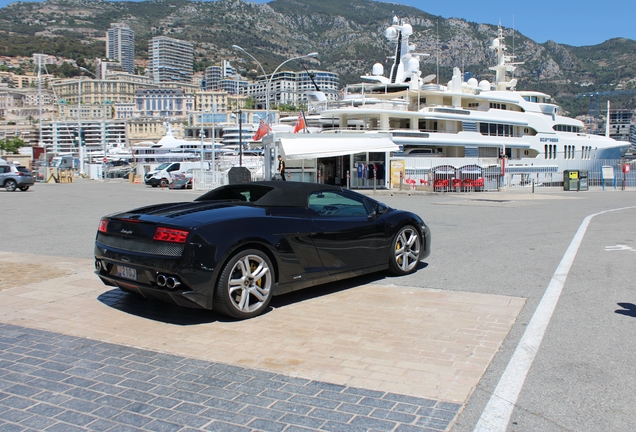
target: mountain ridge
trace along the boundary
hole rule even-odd
[[[306,61],[306,67],[339,72],[342,85],[359,81],[359,76],[370,72],[374,62],[386,63],[395,48],[383,36],[394,14],[412,24],[415,33],[410,39],[417,51],[431,54],[421,64],[423,75],[436,74],[439,59],[440,82],[445,83],[452,76],[452,68],[456,66],[483,79],[493,79],[493,72],[487,68],[495,64],[495,54],[488,48],[497,34],[497,27],[453,18],[446,19],[410,6],[366,0],[277,0],[260,4],[237,0],[219,0],[211,2],[195,2],[187,0],[153,0],[138,2],[114,2],[99,0],[48,0],[42,3],[13,3],[0,10],[0,54],[22,52],[25,56],[48,48],[55,51],[46,53],[82,58],[103,57],[105,50],[104,35],[112,22],[124,22],[135,31],[137,59],[147,59],[147,42],[152,36],[163,35],[193,42],[195,49],[195,68],[200,69],[226,58],[242,71],[253,69],[257,65],[232,49],[231,45],[239,45],[259,60],[267,72],[271,72],[286,58],[316,51],[320,53],[320,62]],[[558,102],[575,115],[587,112],[587,101],[575,98],[575,94],[636,87],[636,41],[624,38],[614,38],[597,45],[576,47],[550,41],[540,44],[511,29],[503,29],[507,44],[521,63],[514,74],[519,80],[518,88],[544,91],[556,97]],[[616,94],[619,104],[635,106],[636,98]]]

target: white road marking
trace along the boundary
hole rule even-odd
[[[634,248],[626,245],[616,245],[614,246],[606,246],[605,249],[607,251],[636,251]]]
[[[595,216],[611,212],[636,208],[636,206],[632,206],[604,211],[587,216],[583,221],[567,249],[525,331],[500,380],[474,429],[474,432],[504,432],[506,429],[527,375],[536,355],[561,293],[570,269],[591,220]]]

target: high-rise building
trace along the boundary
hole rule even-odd
[[[106,54],[109,59],[119,60],[122,70],[134,75],[134,32],[124,24],[118,23],[111,23],[111,27],[108,31],[106,43]]]
[[[226,91],[231,94],[237,94],[242,93],[241,89],[247,88],[247,82],[242,78],[237,76],[237,70],[231,66],[230,62],[226,60],[222,60],[222,65],[214,65],[207,68],[205,72],[206,90],[221,90]],[[242,83],[233,83],[232,80],[245,81]]]
[[[173,82],[192,83],[194,54],[192,44],[184,41],[163,36],[152,37],[149,46],[149,67],[154,83]]]

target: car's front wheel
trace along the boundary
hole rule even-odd
[[[162,178],[159,183],[162,188],[166,187],[170,184],[169,183],[168,179]]]
[[[246,249],[238,252],[229,260],[222,270],[217,288],[214,294],[214,309],[222,314],[241,319],[251,318],[260,314],[267,308],[271,299],[275,277],[273,265],[267,255],[258,249]]]
[[[29,186],[21,186],[19,189],[22,191],[27,191],[29,188]]]
[[[11,192],[16,190],[17,186],[17,184],[14,180],[10,179],[6,180],[4,185],[6,190]]]
[[[391,272],[397,275],[404,275],[409,274],[415,271],[420,260],[421,250],[421,239],[419,233],[413,226],[408,225],[401,228],[396,234],[392,242],[391,254],[389,267]]]

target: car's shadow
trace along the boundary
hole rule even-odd
[[[187,326],[205,324],[216,322],[237,322],[238,320],[222,315],[210,310],[195,309],[183,307],[149,298],[144,298],[138,294],[125,292],[118,289],[112,289],[100,295],[97,299],[105,305],[122,312],[142,318],[169,324]],[[285,307],[292,304],[332,294],[358,286],[372,283],[394,277],[386,272],[378,272],[296,291],[286,294],[273,297],[268,308],[263,314],[267,314],[275,309]],[[418,271],[426,267],[427,263],[419,263]]]

